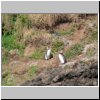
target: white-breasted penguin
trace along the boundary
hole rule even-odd
[[[53,56],[51,53],[51,49],[47,47],[47,52],[45,54],[45,59],[48,60],[52,58]]]
[[[65,64],[67,62],[65,57],[64,56],[62,52],[60,52],[58,56],[61,63],[61,64]]]

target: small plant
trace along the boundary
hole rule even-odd
[[[8,51],[9,50],[3,49],[2,52],[2,64],[7,64],[9,60],[10,55]]]
[[[68,51],[67,50],[65,54],[66,58],[70,59],[80,54],[81,54],[81,53],[83,49],[83,45],[81,44],[77,44],[73,45]]]
[[[94,48],[89,48],[86,53],[86,56],[89,57],[90,57],[94,56],[96,52],[95,52]]]
[[[2,57],[2,64],[4,64],[8,63],[9,60],[8,55],[7,57],[6,55]]]
[[[34,75],[34,73],[35,75],[37,71],[37,67],[35,66],[31,66],[29,70],[28,69],[28,74],[30,77]]]
[[[13,75],[9,72],[11,71],[6,71],[4,74],[6,75],[2,75],[2,86],[15,86],[16,85],[14,81],[15,81]]]
[[[42,50],[37,49],[33,52],[32,56],[29,57],[32,59],[37,59],[35,60],[42,59],[43,59],[44,55],[42,54],[44,54]]]
[[[62,31],[62,30],[58,32],[60,36],[61,35],[73,35],[73,34],[75,30],[76,29],[72,28],[67,30]]]
[[[61,41],[57,40],[53,42],[52,47],[52,52],[54,53],[58,52],[58,51],[63,49],[64,47],[64,43]]]
[[[99,32],[95,31],[91,34],[91,39],[94,40],[98,40],[98,33]]]
[[[98,33],[99,32],[95,31],[93,32],[88,36],[85,38],[84,38],[83,42],[85,43],[83,44],[87,44],[91,43],[99,41],[98,40]]]
[[[19,19],[23,27],[24,26],[28,28],[31,28],[31,22],[28,17],[28,15],[24,14],[19,14],[17,18],[18,19]]]

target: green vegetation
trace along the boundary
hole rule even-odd
[[[17,19],[18,20],[22,23],[22,25],[28,28],[31,28],[31,21],[29,19],[27,14],[20,14]]]
[[[14,34],[16,35],[16,37],[18,40],[19,42],[22,38],[23,40],[23,34],[24,34],[23,30],[26,29],[30,29],[32,26],[31,21],[29,19],[27,14],[19,14],[17,17],[17,19],[15,23],[14,28],[16,30]]]
[[[10,55],[8,51],[8,50],[3,48],[2,51],[2,64],[4,64],[8,63]]]
[[[36,75],[37,70],[37,66],[31,66],[29,70],[28,69],[28,73],[29,77],[32,77],[35,73]]]
[[[49,28],[53,25],[56,25],[57,23],[66,22],[70,21],[69,17],[70,15],[69,16],[66,14],[2,14],[2,34],[11,34],[16,33],[19,37],[19,34],[22,38],[23,29],[26,28],[28,29],[33,27],[33,26],[39,29],[48,28]]]
[[[82,41],[86,44],[87,44],[95,42],[99,41],[98,40],[98,31],[95,31],[93,32]]]
[[[39,49],[37,49],[33,52],[32,56],[29,57],[32,59],[37,59],[35,60],[42,59],[43,59],[44,55],[43,51]]]
[[[75,29],[73,28],[70,29],[62,31],[64,30],[60,30],[59,33],[58,31],[59,35],[73,35],[73,34],[75,31]]]
[[[81,44],[76,44],[74,45],[70,48],[70,49],[65,52],[65,55],[67,59],[70,59],[80,54],[81,54],[81,53],[83,49],[83,45]]]
[[[31,24],[32,25],[30,20],[29,19],[27,14],[2,14],[2,34],[13,34],[20,31],[19,35],[20,34],[22,33],[21,29],[22,31],[24,27],[29,28],[31,28]]]
[[[17,49],[21,51],[25,48],[24,44],[21,43],[17,41],[15,35],[6,35],[2,36],[2,47],[6,48],[8,50]]]
[[[62,41],[56,40],[52,43],[52,52],[54,53],[58,52],[58,51],[63,49],[64,47],[64,43]]]
[[[94,31],[91,35],[91,40],[96,40],[97,42],[98,38],[98,31]]]
[[[15,35],[14,34],[10,34],[8,35],[3,35],[2,38],[2,47],[4,48],[2,52],[4,52],[4,54],[2,56],[2,63],[4,64],[8,63],[8,62],[10,58],[9,50],[10,51],[11,50],[18,49],[21,56],[23,53],[23,51],[25,47],[26,46],[22,43],[17,41]]]
[[[9,72],[11,71],[5,71],[5,72],[2,76],[2,86],[15,86],[17,84],[15,84],[13,75]]]
[[[16,14],[2,14],[2,34],[4,35],[13,34],[15,30],[14,26],[18,15]]]
[[[2,64],[4,64],[8,63],[9,59],[9,58],[8,54],[7,54],[3,56],[2,59]]]

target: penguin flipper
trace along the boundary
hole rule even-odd
[[[50,57],[50,59],[53,58],[53,54],[51,54]]]
[[[64,59],[65,63],[67,63],[67,59],[65,57]]]

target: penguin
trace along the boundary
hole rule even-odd
[[[47,52],[45,54],[45,60],[48,60],[52,58],[53,56],[51,53],[51,49],[47,47]]]
[[[64,58],[63,52],[60,52],[58,56],[61,63],[61,64],[65,64],[67,62],[65,56]]]

